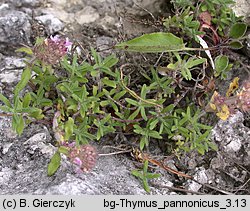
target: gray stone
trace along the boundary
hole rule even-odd
[[[88,24],[94,22],[99,19],[100,16],[97,10],[94,8],[90,6],[86,6],[88,7],[84,7],[84,9],[77,12],[75,16],[75,18],[78,24],[82,25],[83,24]]]
[[[199,168],[198,167],[194,176],[193,176],[195,180],[199,182],[200,183],[194,182],[196,181],[189,180],[186,185],[188,190],[198,192],[202,186],[202,184],[208,183],[208,177],[206,173],[206,170],[202,167]]]
[[[4,57],[1,59],[0,60],[0,82],[10,83],[17,82],[19,81],[23,70],[22,70],[25,66],[24,59],[12,56],[10,57]]]
[[[243,16],[245,20],[249,25],[250,21],[250,0],[236,0],[235,3],[234,7],[233,5],[233,10],[237,16]]]
[[[15,7],[27,7],[34,8],[40,6],[42,2],[42,0],[17,0],[19,1],[15,0],[9,0],[9,3],[13,4]]]
[[[49,34],[53,34],[62,30],[64,26],[64,24],[57,18],[53,15],[49,14],[48,15],[44,15],[36,17],[35,19],[42,22],[48,29]]]
[[[247,127],[243,126],[244,117],[242,113],[238,111],[237,113],[232,116],[226,121],[220,120],[217,125],[216,125],[212,131],[212,137],[216,143],[217,143],[220,150],[221,150],[229,156],[233,160],[245,165],[249,165],[250,163],[250,157],[245,154],[250,151],[250,147],[249,143],[250,137],[250,129]]]
[[[13,10],[3,10],[2,12],[1,10],[0,23],[0,48],[4,49],[4,47],[9,46],[13,47],[15,46],[19,46],[22,44],[30,44],[31,26],[29,21],[30,17],[24,13],[19,11]]]

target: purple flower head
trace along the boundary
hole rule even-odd
[[[45,39],[43,43],[41,44],[36,45],[34,48],[34,53],[37,58],[44,62],[48,64],[55,64],[62,59],[62,57],[66,55],[69,50],[71,49],[72,43],[73,42],[70,42],[68,38],[62,38],[58,35],[54,35],[56,36],[50,36],[49,38]]]
[[[80,158],[79,157],[75,157],[73,161],[73,163],[80,167],[82,166],[82,162]]]
[[[83,145],[79,147],[75,147],[77,146],[71,148],[68,157],[69,157],[71,162],[77,165],[78,169],[81,169],[82,172],[88,172],[92,169],[94,168],[98,155],[96,150],[93,146],[86,144],[88,145]]]
[[[69,48],[67,49],[71,48],[73,43],[69,41],[69,38],[66,38],[65,43],[65,47]]]

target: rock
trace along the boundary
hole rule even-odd
[[[195,192],[198,192],[202,186],[201,184],[204,184],[208,182],[208,176],[207,177],[206,170],[203,167],[197,168],[195,175],[193,176],[195,180],[198,181],[199,183],[196,182],[195,181],[190,181],[187,183],[187,189],[191,191],[195,191]],[[201,183],[200,185],[199,183]]]
[[[13,4],[16,7],[25,7],[32,8],[39,7],[42,3],[42,1],[40,0],[17,0],[19,1],[13,0],[9,0],[9,3]]]
[[[231,116],[227,121],[224,121],[220,120],[217,125],[216,125],[212,131],[212,137],[214,140],[218,145],[219,149],[223,151],[229,157],[233,160],[236,161],[241,164],[246,165],[250,165],[250,156],[247,156],[247,152],[249,152],[250,150],[249,139],[250,141],[250,130],[249,128],[244,126],[243,121],[244,121],[244,117],[242,113],[238,111],[235,115]]]
[[[0,59],[0,82],[3,83],[10,83],[17,82],[20,80],[22,72],[22,70],[25,66],[24,59],[12,56],[10,57],[5,57],[2,59]]]
[[[57,18],[53,16],[55,15],[47,14],[49,15],[44,15],[36,17],[35,20],[41,21],[48,30],[48,33],[52,35],[53,34],[62,30],[64,26],[64,24]]]
[[[145,191],[142,189],[140,181],[131,175],[129,170],[132,166],[132,162],[124,163],[125,159],[116,158],[115,156],[105,156],[99,157],[97,164],[93,171],[87,174],[81,174],[76,172],[74,167],[64,156],[62,160],[61,166],[55,175],[51,177],[47,177],[47,165],[52,155],[55,151],[55,147],[50,144],[51,138],[46,128],[38,126],[32,126],[30,131],[25,130],[26,134],[16,140],[12,140],[12,145],[3,153],[0,152],[0,180],[1,194],[61,194],[68,195],[97,194],[145,194]],[[3,149],[3,144],[0,139],[0,149]],[[26,137],[30,134],[34,134],[30,137]],[[0,126],[2,120],[0,118]]]
[[[83,24],[88,24],[94,22],[98,19],[99,19],[100,16],[97,10],[90,6],[85,6],[83,10],[78,11],[75,16],[75,18],[78,24],[82,25]]]
[[[30,44],[31,26],[30,22],[30,17],[26,14],[22,12],[14,10],[3,10],[2,12],[1,10],[0,23],[0,49],[2,49],[6,48],[6,46],[13,48],[12,49],[23,44]]]
[[[235,3],[235,4],[232,9],[233,9],[234,13],[235,11],[236,16],[243,16],[245,20],[249,25],[250,21],[250,1],[248,0],[236,0]]]

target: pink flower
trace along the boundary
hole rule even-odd
[[[66,55],[69,50],[71,49],[72,43],[73,42],[70,42],[68,38],[60,38],[59,34],[54,36],[50,36],[49,38],[45,39],[43,43],[41,44],[36,45],[34,48],[34,53],[37,58],[44,62],[48,64],[55,64],[62,59],[62,57]]]

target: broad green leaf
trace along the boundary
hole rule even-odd
[[[44,118],[44,114],[42,114],[42,110],[41,109],[37,109],[36,107],[36,110],[32,110],[29,114],[29,116],[37,119],[41,119]]]
[[[138,115],[140,111],[140,108],[136,109],[129,117],[128,120],[134,120]]]
[[[48,165],[47,172],[48,176],[51,176],[55,174],[55,173],[58,169],[60,165],[61,161],[61,156],[59,152],[56,152],[52,157],[49,164]]]
[[[174,105],[172,104],[169,105],[162,110],[162,113],[167,113],[173,110],[174,109]]]
[[[23,108],[27,108],[29,105],[31,101],[31,95],[28,91],[28,93],[26,93],[23,99]]]
[[[237,50],[243,48],[243,44],[239,41],[233,41],[229,43],[230,48]]]
[[[12,107],[10,102],[5,96],[0,93],[0,101],[2,101],[6,106],[11,108]]]
[[[24,129],[25,125],[24,124],[24,120],[22,116],[20,114],[19,116],[19,120],[17,125],[16,130],[19,136],[20,135],[21,135]]]
[[[96,63],[96,64],[100,65],[98,64],[101,64],[101,60],[102,62],[100,55],[97,53],[95,49],[91,47],[91,51],[92,55],[93,56]]]
[[[185,65],[187,68],[191,68],[195,66],[199,65],[205,62],[207,60],[205,58],[202,58],[198,59],[189,59]]]
[[[103,64],[104,66],[109,68],[113,66],[119,61],[117,57],[116,59],[113,55],[109,55],[111,56],[106,57],[103,62]]]
[[[148,90],[147,89],[147,85],[145,84],[144,83],[141,89],[141,98],[146,99],[146,95]]]
[[[160,132],[154,131],[150,131],[149,134],[150,137],[158,139],[162,139],[162,136],[158,133]]]
[[[129,98],[125,98],[126,101],[130,104],[135,106],[139,106],[139,103],[136,101]]]
[[[182,39],[176,36],[171,33],[158,32],[156,33],[146,34],[128,41],[116,45],[115,47],[121,49],[129,51],[152,53],[155,52],[165,52],[180,51],[185,50],[185,46]]]
[[[157,119],[153,120],[150,124],[150,125],[149,129],[152,130],[154,129],[159,121],[160,120]]]
[[[145,110],[145,108],[144,107],[140,107],[140,112],[142,117],[146,122],[148,120]]]
[[[247,25],[244,23],[235,23],[231,28],[229,33],[229,37],[234,39],[238,39],[242,37],[243,37],[246,32],[247,28]]]
[[[98,86],[94,86],[93,84],[92,89],[93,96],[96,96],[98,92]]]
[[[13,130],[17,132],[18,135],[21,135],[23,131],[24,127],[24,120],[22,116],[17,114],[13,114],[12,122],[12,126]]]
[[[116,88],[116,82],[108,79],[106,76],[105,78],[103,78],[101,79],[102,83],[110,87],[115,88]]]
[[[228,57],[223,55],[219,55],[221,56],[217,56],[215,60],[215,68],[217,72],[222,72],[228,67],[229,61]]]
[[[149,144],[149,142],[147,141],[149,141],[147,136],[143,135],[140,141],[139,148],[140,146],[140,150],[143,150],[145,146],[148,146]]]
[[[114,95],[113,99],[117,101],[118,100],[123,96],[125,95],[127,91],[125,90],[123,90],[119,92]]]
[[[68,140],[72,135],[73,134],[74,120],[73,118],[69,117],[67,122],[65,124],[65,139]]]
[[[17,85],[16,86],[14,90],[14,94],[17,96],[22,89],[25,88],[25,87],[30,79],[31,77],[31,71],[29,67],[26,67],[23,72],[21,78],[21,79]]]

